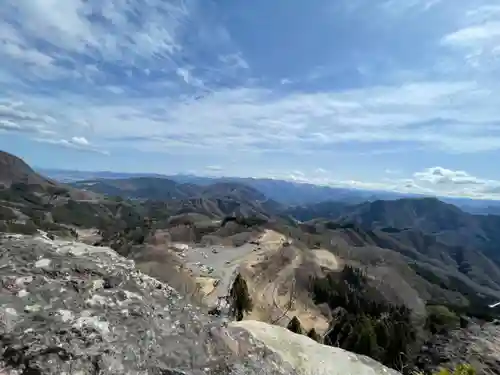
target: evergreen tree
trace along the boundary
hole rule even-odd
[[[373,325],[371,319],[365,315],[362,315],[357,324],[354,328],[352,336],[355,338],[351,340],[352,346],[344,349],[375,358],[379,357],[378,356],[379,350],[377,343],[377,339]]]
[[[405,306],[394,305],[389,302],[375,289],[371,287],[365,274],[355,267],[346,266],[341,273],[329,273],[324,278],[312,280],[313,297],[317,304],[326,303],[332,310],[332,320],[324,340],[327,345],[337,346],[350,351],[370,356],[391,367],[401,366],[401,357],[407,358],[416,339],[416,332],[411,320],[411,311]]]
[[[321,338],[320,336],[315,329],[316,328],[312,328],[308,331],[307,336],[310,338],[320,343],[321,342]]]
[[[250,297],[247,284],[239,272],[234,281],[230,291],[230,298],[231,304],[230,311],[230,315],[234,317],[238,321],[242,321],[245,312],[250,312],[253,307],[252,301]]]
[[[295,315],[290,321],[287,327],[287,329],[293,332],[298,334],[302,334],[303,333],[303,329],[301,325],[300,321]]]

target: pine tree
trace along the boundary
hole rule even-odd
[[[250,312],[253,307],[252,301],[250,297],[247,284],[239,272],[233,283],[232,287],[230,291],[230,296],[231,304],[230,313],[237,321],[241,321],[244,316],[244,312]]]
[[[287,327],[287,329],[293,332],[298,334],[302,334],[303,333],[303,329],[301,325],[300,321],[295,315],[290,321]]]
[[[321,338],[317,332],[316,332],[315,328],[312,328],[307,334],[308,337],[316,341],[317,342],[321,342]]]
[[[365,315],[362,315],[353,333],[355,337],[352,348],[347,349],[360,354],[369,356],[373,358],[377,358],[379,351],[377,344],[377,339],[373,325],[371,319]]]

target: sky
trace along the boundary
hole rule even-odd
[[[16,154],[34,166],[43,168],[270,177],[330,185],[479,198],[500,198],[500,107],[500,4],[495,0],[148,0],[2,0],[0,16],[0,149]]]

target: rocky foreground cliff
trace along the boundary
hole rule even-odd
[[[193,375],[269,374],[284,375],[362,375],[399,374],[372,360],[338,349],[320,345],[306,337],[294,334],[285,329],[258,322],[248,321],[227,324],[223,319],[214,319],[186,300],[172,288],[136,270],[133,262],[118,255],[109,248],[88,246],[81,243],[52,240],[41,237],[11,236],[0,236],[0,375],[24,375],[57,374],[99,375],[118,374]]]

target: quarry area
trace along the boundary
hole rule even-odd
[[[302,250],[295,247],[292,240],[273,230],[267,230],[240,246],[204,246],[182,243],[169,244],[169,250],[181,259],[187,271],[194,279],[204,304],[213,309],[218,309],[221,313],[227,311],[226,297],[237,274],[242,274],[247,281],[254,304],[254,310],[250,313],[249,318],[286,325],[293,316],[297,316],[307,329],[315,328],[319,332],[327,331],[328,323],[327,317],[321,314],[308,295],[300,295],[298,288],[294,289],[296,276],[302,267],[310,267],[310,262],[324,269],[337,270],[341,262],[329,251],[321,249],[306,252],[305,257]]]

